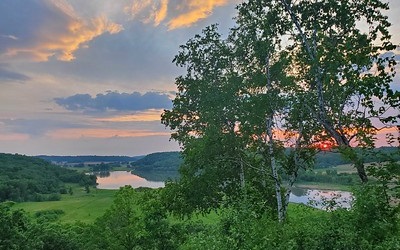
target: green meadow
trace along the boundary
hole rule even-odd
[[[64,214],[60,217],[60,221],[66,223],[71,223],[79,221],[86,223],[91,223],[97,218],[103,215],[106,210],[110,207],[112,203],[117,190],[104,190],[91,188],[89,193],[86,193],[85,189],[78,186],[73,186],[73,195],[67,194],[62,195],[61,200],[57,201],[31,202],[16,203],[13,207],[15,209],[22,209],[33,215],[38,211],[49,210],[63,210]]]

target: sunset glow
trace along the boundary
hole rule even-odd
[[[170,132],[160,121],[162,112],[172,108],[172,101],[176,94],[175,78],[185,73],[185,69],[178,68],[172,61],[180,46],[211,24],[219,23],[219,32],[225,36],[234,25],[235,6],[243,1],[236,0],[145,0],[141,1],[131,0],[118,1],[108,0],[97,1],[51,0],[29,1],[1,0],[0,5],[0,14],[3,18],[0,25],[0,152],[18,153],[31,155],[44,154],[61,154],[66,155],[99,154],[104,155],[125,153],[130,155],[150,153],[165,150],[172,151],[181,149],[178,143],[170,139]],[[388,19],[392,24],[393,44],[400,44],[400,31],[397,24],[400,20],[400,1],[389,0],[391,10],[387,12]],[[386,146],[386,133],[391,132],[397,137],[397,131],[392,128],[376,131],[376,147]],[[274,139],[287,142],[286,146],[294,146],[296,134],[289,136],[280,130],[274,130]],[[400,90],[400,73],[391,84],[395,90]],[[400,48],[391,52],[396,61],[400,62]],[[240,124],[234,129],[240,134]],[[396,69],[400,72],[399,63]]]
[[[62,129],[53,131],[46,133],[47,137],[48,136],[55,139],[67,139],[90,138],[103,138],[124,137],[137,137],[158,136],[162,136],[169,135],[169,132],[160,132],[141,130],[128,130],[106,129]]]

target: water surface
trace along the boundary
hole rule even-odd
[[[97,178],[97,184],[98,182],[97,189],[118,189],[126,185],[130,185],[134,188],[142,187],[157,188],[163,187],[165,186],[164,182],[158,181],[149,181],[139,176],[133,174],[129,171],[113,171],[108,174],[96,174]]]
[[[344,191],[330,190],[302,189],[304,188],[293,188],[290,197],[290,202],[306,204],[314,207],[326,210],[332,210],[338,208],[350,208],[353,197],[351,192]]]
[[[322,190],[298,188],[293,187],[289,202],[306,204],[320,209],[331,210],[339,207],[344,208],[351,208],[352,195],[350,192],[333,190]],[[142,187],[157,188],[164,187],[165,185],[164,181],[150,181],[137,175],[133,174],[129,171],[114,171],[110,172],[105,172],[97,173],[97,188],[102,189],[118,189],[126,185],[130,185],[134,188]]]

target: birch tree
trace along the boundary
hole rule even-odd
[[[354,146],[369,148],[374,147],[374,135],[379,128],[373,123],[373,119],[380,120],[384,126],[398,122],[398,116],[388,114],[388,110],[392,109],[398,112],[400,94],[392,89],[390,85],[395,73],[394,68],[395,62],[393,58],[381,53],[394,49],[388,29],[390,24],[381,12],[388,9],[388,5],[380,1],[338,1],[334,0],[320,1],[295,1],[279,0],[272,4],[270,11],[277,9],[283,9],[281,18],[291,22],[292,26],[288,31],[292,43],[286,48],[289,52],[293,67],[291,73],[297,80],[300,92],[308,96],[304,105],[318,123],[323,127],[326,137],[332,137],[342,153],[352,161],[362,182],[367,182],[368,178],[365,169],[362,158],[353,148]]]
[[[299,169],[309,167],[313,162],[313,144],[323,141],[330,141],[335,144],[341,153],[353,162],[362,182],[367,182],[368,178],[363,162],[362,156],[356,148],[373,148],[375,135],[378,129],[377,120],[385,127],[398,122],[396,115],[400,104],[400,94],[392,89],[390,84],[394,76],[395,59],[382,53],[394,49],[388,30],[390,24],[382,13],[389,6],[378,0],[312,0],[295,1],[283,0],[258,0],[241,3],[237,9],[236,26],[231,29],[227,39],[222,39],[215,26],[206,27],[202,35],[197,35],[186,43],[173,61],[179,66],[186,68],[187,74],[176,78],[178,90],[172,110],[165,110],[161,121],[173,130],[172,138],[181,144],[185,161],[182,171],[184,177],[178,185],[195,186],[198,194],[202,194],[202,202],[195,205],[199,208],[204,206],[214,207],[227,197],[228,190],[246,190],[247,183],[259,183],[258,192],[265,191],[262,200],[271,202],[271,186],[274,200],[269,207],[276,207],[279,221],[284,221],[291,187],[295,180]],[[283,171],[290,176],[286,193],[279,174]],[[194,194],[188,189],[179,196],[189,198]],[[284,147],[292,146],[288,153],[284,153]],[[293,144],[289,143],[288,138],[294,139]],[[287,137],[278,137],[279,132]]]
[[[197,35],[182,46],[174,61],[178,66],[186,68],[186,75],[179,76],[176,80],[178,92],[173,102],[173,110],[166,110],[162,116],[162,123],[174,130],[171,137],[180,143],[185,162],[181,168],[181,180],[177,183],[171,183],[166,186],[173,190],[169,197],[179,197],[181,205],[175,206],[175,210],[180,210],[185,214],[197,210],[206,212],[221,205],[222,201],[226,202],[232,199],[238,200],[246,196],[243,189],[257,189],[253,194],[268,193],[271,187],[263,179],[264,185],[258,185],[261,181],[254,172],[260,168],[253,163],[259,160],[248,149],[248,138],[244,136],[243,131],[239,131],[239,125],[245,116],[249,120],[244,114],[243,102],[247,102],[245,91],[240,77],[235,69],[235,62],[232,52],[232,45],[221,37],[215,24],[204,29],[202,35]],[[259,204],[271,204],[265,200]],[[172,204],[179,204],[178,200],[174,200]]]

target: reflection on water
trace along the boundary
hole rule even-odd
[[[97,188],[102,189],[118,189],[126,185],[130,185],[134,188],[142,187],[157,188],[163,187],[165,186],[164,182],[156,181],[149,181],[143,178],[133,174],[129,171],[114,171],[109,173],[109,175],[100,174],[96,174],[97,178],[97,184],[98,182]]]
[[[108,171],[100,171],[98,172],[93,172],[93,174],[97,176],[99,178],[105,178],[110,176],[110,172]]]
[[[314,190],[297,188],[293,188],[290,197],[290,202],[296,203],[300,203],[310,205],[314,207],[326,210],[333,210],[337,208],[351,208],[351,203],[353,198],[350,192],[343,191],[321,190]]]
[[[300,188],[296,187],[292,187],[291,189],[291,193],[295,196],[301,197],[302,196],[306,196],[307,194],[308,189]]]

